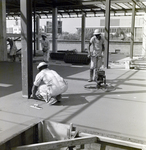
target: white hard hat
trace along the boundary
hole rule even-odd
[[[43,66],[48,66],[48,64],[44,62],[40,62],[37,67],[37,69],[38,69]]]
[[[93,34],[94,35],[96,35],[101,34],[99,30],[100,29],[96,29]]]

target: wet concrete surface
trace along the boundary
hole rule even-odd
[[[49,119],[53,121],[69,124],[72,123],[76,126],[81,130],[85,132],[92,133],[100,135],[142,143],[146,143],[146,74],[146,70],[127,70],[121,65],[115,64],[111,64],[111,69],[105,69],[107,81],[107,83],[112,85],[116,88],[108,92],[101,89],[89,88],[91,89],[84,88],[84,86],[90,84],[87,81],[89,77],[89,65],[79,65],[65,64],[64,62],[52,60],[50,63],[50,69],[56,70],[57,72],[67,80],[69,87],[67,91],[62,95],[61,103],[51,106],[44,102],[32,99],[23,98],[22,95],[21,70],[21,62],[10,63],[12,62],[0,62],[0,133],[0,142],[2,143],[6,141],[10,138],[21,132],[30,126],[45,119]],[[34,78],[37,72],[36,67],[39,61],[33,62],[33,76]],[[29,106],[37,104],[42,108],[40,109],[36,109]],[[95,85],[94,81],[91,85]]]

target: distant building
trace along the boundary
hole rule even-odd
[[[110,21],[110,35],[112,40],[112,37],[119,33],[120,35],[121,33],[125,34],[126,37],[130,38],[131,34],[131,18],[127,17],[118,17],[120,18],[114,17],[116,18],[111,18]],[[136,16],[135,21],[134,36],[135,40],[141,41],[142,40],[142,36],[143,30],[144,20],[143,16]],[[86,33],[88,34],[89,32],[91,33],[95,32],[93,31],[98,28],[103,35],[104,35],[105,31],[105,19],[102,19],[101,17],[100,22],[100,26],[92,27],[86,27],[85,32]],[[77,28],[78,35],[79,34],[81,34],[81,27]]]
[[[21,32],[21,27],[18,25],[12,25],[12,26],[7,28],[7,33],[20,34]]]
[[[16,18],[15,22],[16,23],[7,28],[7,33],[20,34],[21,32],[21,28],[19,24],[18,18]]]

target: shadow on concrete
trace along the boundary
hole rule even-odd
[[[2,62],[0,62],[0,71],[1,69],[0,74],[0,97],[2,97],[16,92],[21,91],[22,87],[21,80],[21,70],[20,63],[3,62]]]
[[[0,97],[1,97],[12,94],[19,91],[22,91],[22,84],[21,67],[21,63],[19,62],[0,62],[0,93]],[[53,65],[52,64],[48,67],[58,72],[62,77],[67,78],[67,76],[78,73],[82,71],[84,71],[88,69],[89,68],[83,68],[85,67],[79,68],[74,68],[69,66]],[[33,66],[33,80],[38,72],[36,68],[37,64],[38,63],[34,63]]]
[[[142,79],[136,78],[131,79],[138,71],[131,72],[131,73],[127,75],[128,76],[123,79],[120,78],[126,75],[125,74],[129,73],[129,71],[127,71],[125,72],[116,78],[115,77],[116,83],[112,82],[112,80],[109,80],[110,82],[116,84],[114,85],[116,89],[120,89],[120,92],[119,90],[117,91],[115,90],[111,92],[105,92],[101,90],[95,90],[89,92],[91,93],[83,93],[67,95],[68,96],[67,100],[65,99],[63,99],[62,104],[58,104],[60,105],[64,105],[63,104],[67,106],[67,107],[61,110],[61,112],[66,111],[71,106],[76,105],[85,104],[87,105],[82,105],[82,107],[78,110],[73,113],[71,111],[71,114],[67,116],[63,121],[62,119],[62,123],[64,123],[68,122],[76,116],[83,112],[84,111],[92,105],[103,98],[103,97],[107,97],[111,95],[127,95],[135,93],[136,94],[142,94],[146,93],[146,90],[142,90],[142,89],[138,91],[138,90],[134,88],[132,92],[130,88],[129,90],[120,88],[119,86],[124,85],[128,85],[132,86],[133,85],[134,87],[138,84],[132,83],[126,83],[124,82],[131,80],[129,81],[138,80],[143,81]],[[121,100],[121,98],[118,100],[124,101],[128,101],[140,103],[146,103],[143,101],[138,100],[140,99],[134,99],[130,100],[125,97],[124,99],[124,96]],[[84,97],[90,97],[91,95],[92,99],[93,100],[89,101]],[[60,113],[60,110],[58,113],[54,114],[54,115],[49,117],[48,119],[50,119],[56,115]],[[144,85],[140,84],[137,86],[142,86]],[[79,97],[81,100],[82,101],[78,101]],[[119,99],[117,98],[116,98],[117,100]],[[74,79],[76,79],[75,77]]]
[[[7,109],[6,103],[10,101],[3,101],[2,111],[8,113],[26,117],[26,116],[44,119],[48,119],[58,121],[62,123],[66,123],[73,122],[86,130],[91,130],[98,134],[99,133],[103,133],[105,132],[114,135],[122,136],[124,130],[127,129],[127,125],[133,124],[132,119],[136,117],[136,122],[134,122],[134,128],[141,130],[137,137],[145,137],[142,132],[145,131],[145,122],[143,121],[145,117],[145,108],[146,102],[144,97],[146,92],[145,85],[146,87],[145,78],[145,72],[132,70],[111,70],[113,69],[106,70],[107,76],[107,83],[111,83],[115,86],[116,90],[109,92],[105,92],[101,90],[86,91],[85,89],[81,89],[86,84],[88,84],[88,82],[84,80],[88,79],[88,74],[85,77],[85,71],[87,74],[88,67],[75,67],[60,65],[51,64],[49,68],[54,70],[58,72],[62,76],[66,79],[69,79],[70,87],[73,84],[73,88],[70,89],[69,94],[67,93],[63,94],[61,102],[56,105],[58,106],[50,106],[42,101],[39,105],[43,108],[40,110],[30,109],[30,112],[26,111],[24,112],[20,110],[29,108],[30,104],[37,103],[37,101],[30,100],[30,102],[26,100],[20,101],[21,105],[18,106],[19,110],[18,109],[14,110],[13,106],[18,103],[19,100],[13,101],[11,105]],[[16,92],[21,91],[21,63],[6,63],[0,62],[0,97],[11,94]],[[104,121],[105,118],[107,122],[107,128],[99,128],[100,126],[95,127],[96,121],[100,122]],[[126,134],[127,137],[133,137],[132,134],[136,135],[137,130],[133,130],[131,133],[131,127]],[[33,76],[35,77],[37,71],[36,69],[37,63],[33,63]],[[119,122],[124,123],[121,127],[117,126]],[[105,115],[107,112],[107,118],[102,113],[105,108]],[[0,121],[10,121],[9,118]],[[119,119],[123,114],[123,120]],[[78,122],[81,120],[84,121],[82,126],[82,122]],[[95,114],[93,119],[92,112]],[[127,110],[126,117],[124,115]],[[97,113],[101,117],[96,116]],[[114,120],[114,124],[110,123]],[[112,130],[113,126],[114,125],[114,130]],[[109,117],[113,115],[115,117]],[[121,128],[116,130],[116,128]],[[8,97],[11,98],[11,95]],[[75,82],[78,84],[74,84]],[[120,109],[125,108],[122,110]],[[120,112],[120,114],[117,113]],[[21,123],[24,124],[24,122]]]
[[[62,96],[61,101],[61,102],[56,104],[56,105],[61,106],[70,106],[81,105],[89,103],[88,102],[83,95],[84,94],[70,94],[68,95]]]

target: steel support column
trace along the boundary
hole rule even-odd
[[[110,25],[110,10],[111,0],[106,0],[106,10],[105,25],[105,44],[104,59],[104,67],[107,68],[108,68],[109,54],[109,39]]]
[[[36,50],[40,50],[40,45],[39,36],[39,32],[40,20],[38,14],[36,17]]]
[[[134,39],[134,34],[135,20],[135,9],[136,5],[134,1],[133,3],[132,15],[131,28],[131,36],[130,49],[130,58],[133,59],[133,53]]]
[[[34,27],[34,32],[33,37],[34,39],[33,42],[34,40],[33,45],[33,56],[36,56],[36,18],[35,20],[36,12],[36,0],[33,0],[33,13],[34,25],[33,23]]]
[[[142,49],[142,57],[146,57],[146,12],[144,15],[144,19],[143,32],[143,36]]]
[[[82,53],[85,49],[85,14],[83,12],[82,17],[82,26],[81,39],[81,51]]]
[[[6,39],[6,1],[4,0],[0,0],[0,61],[6,61],[7,59],[7,54]]]
[[[22,51],[21,49],[22,59],[21,63],[22,69],[22,96],[25,97],[30,98],[32,85],[33,83],[33,68],[32,63],[33,65],[32,58],[32,0],[22,0],[20,1],[21,17],[21,37]]]
[[[53,14],[52,19],[52,52],[57,52],[57,30],[58,32],[57,28],[58,30],[57,26],[58,28],[57,21],[57,9],[55,6],[53,9],[53,13],[52,16]]]

